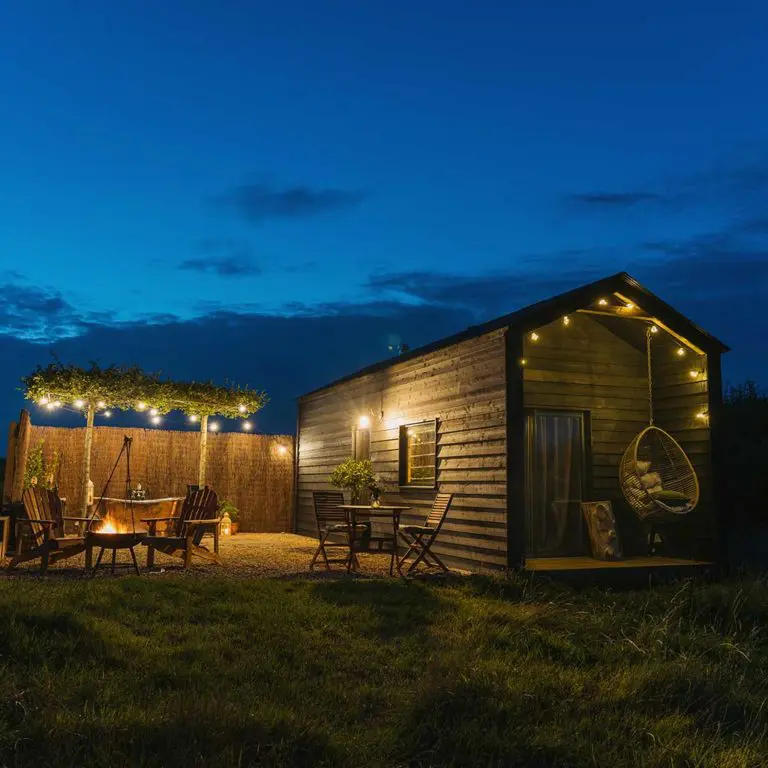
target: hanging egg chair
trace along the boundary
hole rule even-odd
[[[653,386],[651,356],[651,327],[646,334],[647,350],[650,424],[632,440],[624,452],[620,465],[620,483],[624,496],[641,520],[651,523],[675,520],[692,511],[699,503],[699,485],[695,470],[683,449],[671,435],[653,424]]]

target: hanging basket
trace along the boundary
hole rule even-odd
[[[620,484],[626,500],[642,520],[653,521],[676,519],[691,512],[699,502],[699,483],[694,469],[686,454],[673,437],[659,427],[649,426],[637,435],[627,447],[620,464]]]

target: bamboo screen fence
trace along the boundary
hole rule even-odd
[[[293,437],[284,436],[232,433],[209,433],[207,444],[206,483],[217,492],[219,499],[231,501],[240,511],[241,531],[280,532],[291,530],[294,471]],[[100,495],[122,446],[124,434],[132,438],[131,473],[133,487],[138,483],[146,489],[148,499],[185,495],[188,484],[197,483],[199,455],[199,432],[107,427],[94,427],[91,474],[96,496]],[[30,452],[43,440],[43,454],[47,466],[56,451],[61,457],[57,475],[60,495],[67,498],[69,508],[78,509],[82,485],[81,471],[85,428],[68,428],[31,425],[28,447]],[[125,492],[125,460],[118,466],[106,496],[122,498]]]

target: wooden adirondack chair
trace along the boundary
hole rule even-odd
[[[13,568],[21,562],[37,559],[41,560],[41,575],[46,573],[49,563],[78,555],[86,549],[84,534],[94,520],[90,518],[63,516],[62,501],[56,491],[34,486],[24,490],[22,497],[25,517],[18,518],[16,522],[16,553],[12,556],[7,568]],[[65,534],[64,526],[66,521],[79,521],[85,523],[83,535],[70,536]]]
[[[141,519],[148,525],[149,535],[142,541],[147,547],[147,567],[153,567],[155,550],[183,559],[185,568],[189,567],[193,554],[219,564],[219,545],[221,518],[218,514],[218,503],[217,494],[207,486],[201,489],[190,491],[187,495],[178,514],[172,517]],[[203,535],[213,533],[213,551],[201,544]],[[156,528],[158,522],[168,522],[167,535],[157,535]]]

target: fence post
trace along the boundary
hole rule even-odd
[[[8,435],[3,491],[3,504],[11,503],[15,465],[15,454],[17,422],[11,422]]]
[[[14,471],[11,492],[11,502],[16,502],[21,501],[22,497],[25,471],[31,434],[31,422],[29,413],[26,409],[22,409],[16,433],[16,442],[14,456]]]

